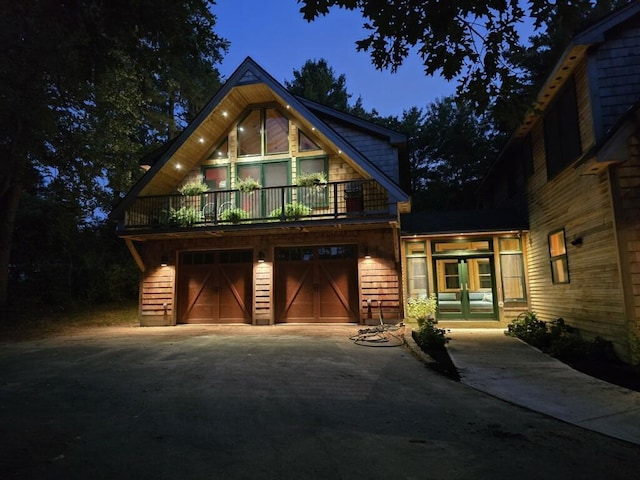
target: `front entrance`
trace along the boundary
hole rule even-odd
[[[356,246],[324,246],[277,248],[275,252],[275,262],[276,282],[275,287],[276,323],[349,323],[358,321],[357,306],[358,291],[357,286],[357,250]]]
[[[178,323],[211,323],[215,324],[238,323],[251,323],[253,264],[253,255],[251,250],[184,252],[180,255],[180,262],[178,296]]]
[[[479,257],[450,257],[434,259],[434,267],[436,283],[436,290],[438,301],[438,318],[445,319],[495,319],[495,288],[493,260],[493,256]]]

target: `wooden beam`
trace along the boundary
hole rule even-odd
[[[145,266],[143,261],[140,255],[136,249],[133,243],[130,239],[125,239],[125,242],[130,252],[141,272],[145,272]]]

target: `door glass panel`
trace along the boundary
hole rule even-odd
[[[462,293],[460,287],[461,281],[458,260],[448,259],[436,259],[437,283],[437,290],[438,308],[437,312],[441,314],[462,314]]]
[[[468,259],[468,274],[469,278],[468,287],[468,294],[469,310],[470,314],[487,313],[493,312],[492,270],[491,261],[490,258]]]

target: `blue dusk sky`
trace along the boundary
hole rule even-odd
[[[281,83],[293,80],[293,70],[299,70],[307,60],[326,59],[336,76],[345,74],[347,90],[352,96],[350,100],[352,105],[360,95],[366,110],[376,109],[380,115],[401,115],[403,111],[415,106],[422,108],[437,99],[455,93],[455,82],[449,83],[439,77],[429,77],[424,74],[421,61],[417,55],[410,56],[396,73],[375,70],[368,53],[356,51],[355,41],[364,38],[366,33],[361,26],[363,22],[358,11],[349,11],[333,8],[329,15],[308,23],[299,11],[300,5],[294,0],[218,0],[212,11],[217,15],[216,33],[230,41],[230,48],[219,69],[224,78],[228,78],[248,55]]]

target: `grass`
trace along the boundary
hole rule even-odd
[[[31,307],[25,309],[6,312],[0,327],[0,341],[9,342],[33,340],[71,333],[81,329],[111,326],[130,326],[139,325],[137,301],[117,304],[91,305],[66,309],[59,308]]]

